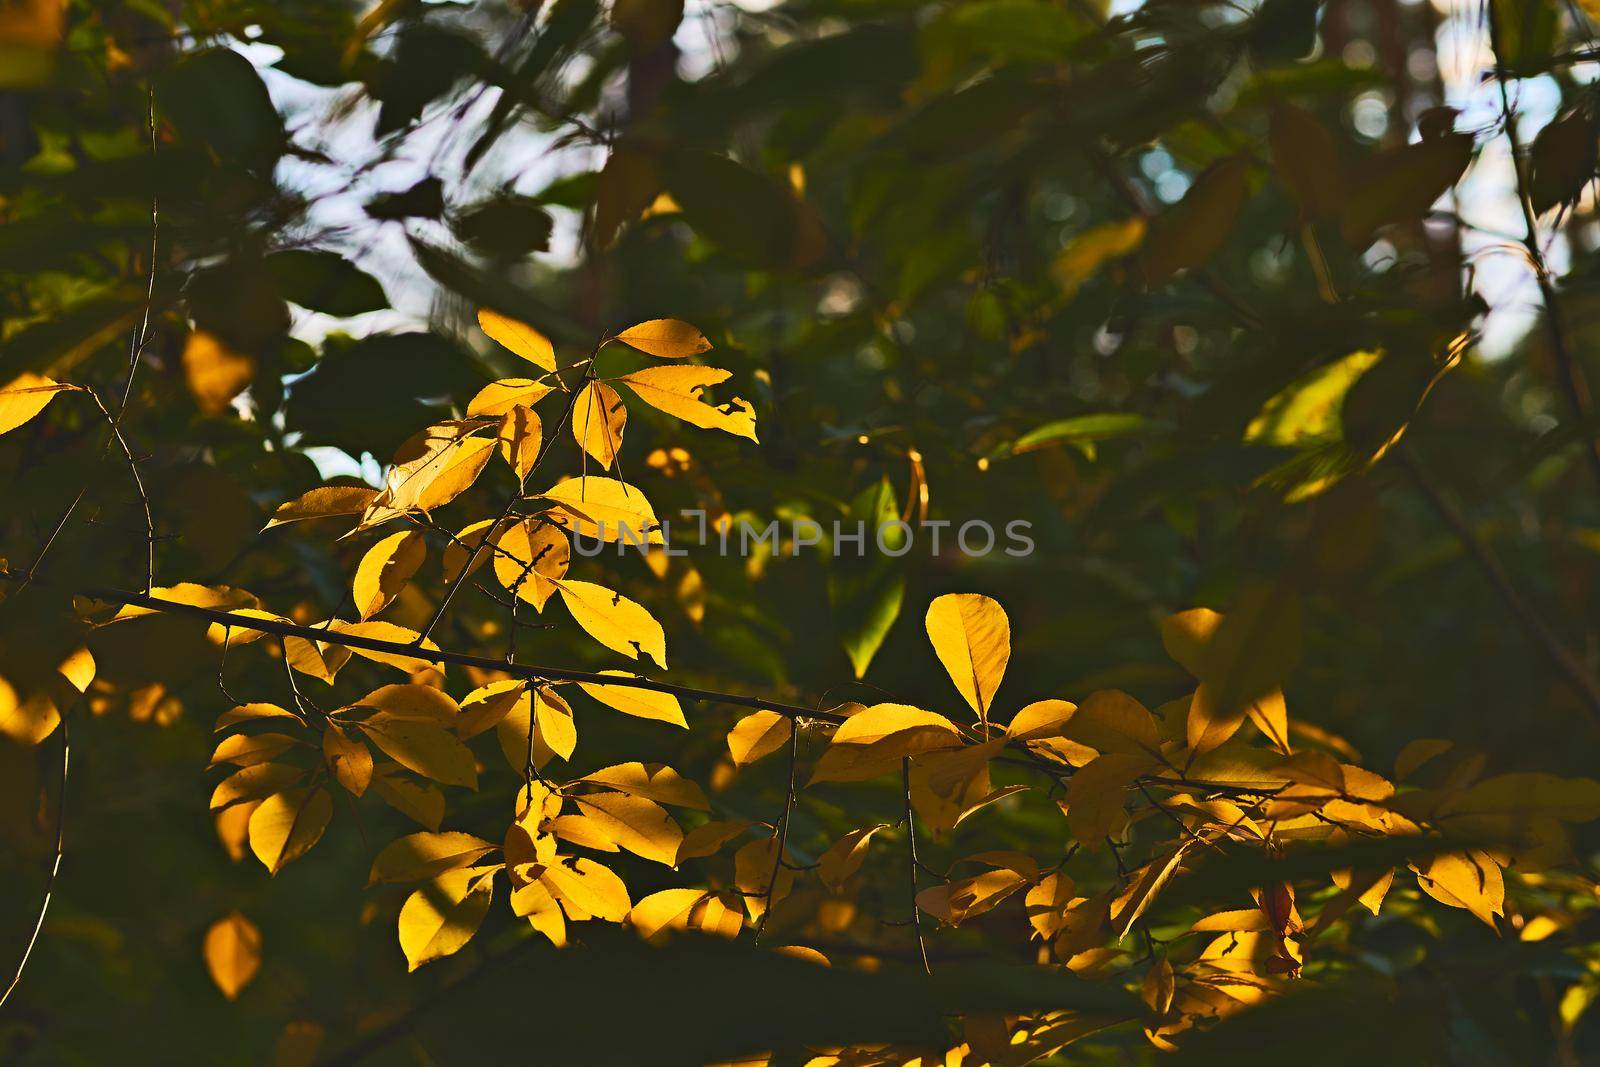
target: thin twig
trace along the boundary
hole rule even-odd
[[[776,828],[776,844],[774,860],[765,892],[763,912],[752,941],[758,942],[767,922],[771,915],[778,876],[784,865],[784,857],[789,827],[796,799],[796,775],[800,730],[791,722],[788,755],[788,769],[787,786],[783,811]]]
[[[1563,644],[1538,613],[1516,588],[1498,561],[1461,515],[1442,495],[1406,448],[1400,447],[1393,450],[1397,462],[1415,487],[1449,528],[1530,637],[1538,644],[1584,702],[1592,717],[1600,722],[1600,687],[1581,663]]]
[[[916,850],[914,810],[911,799],[910,774],[910,757],[903,757],[902,762],[902,777],[904,796],[904,819],[908,845],[908,870],[912,916],[912,924],[924,973],[932,975],[922,927],[920,906],[917,899],[919,862]]]
[[[66,793],[70,756],[70,741],[68,719],[64,714],[60,722],[62,746],[57,804],[54,857],[34,927],[10,983],[0,998],[0,1008],[4,1005],[19,985],[40,935],[51,901],[64,856],[64,837],[66,821]]]

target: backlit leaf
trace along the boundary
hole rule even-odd
[[[740,767],[745,766],[783,747],[788,741],[793,728],[791,720],[786,716],[770,711],[756,711],[740,719],[728,734],[727,743],[735,765]]]
[[[1003,678],[1011,652],[1009,622],[1003,608],[990,598],[976,594],[946,594],[935,599],[929,606],[925,620],[927,633],[937,655],[959,691],[978,715],[980,722],[986,722],[995,692]]]
[[[388,536],[374,544],[362,558],[353,581],[353,603],[361,618],[366,619],[376,614],[394,600],[420,567],[426,555],[426,544],[421,534],[415,531],[404,531]]]
[[[492,902],[494,869],[484,872],[471,868],[449,871],[436,877],[430,884],[413,892],[401,908],[398,924],[399,942],[411,970],[460,950],[475,935]]]
[[[663,544],[663,536],[653,508],[638,488],[614,479],[598,476],[584,476],[563,481],[541,494],[556,504],[555,509],[545,515],[547,519],[591,541],[608,541],[645,544]]]
[[[714,404],[701,397],[703,390],[726,380],[731,374],[726,370],[695,365],[649,366],[615,379],[630,388],[640,399],[661,411],[702,428],[720,430],[756,441],[754,409],[748,402],[736,397],[720,404]]]
[[[614,591],[593,583],[566,580],[555,583],[566,605],[579,625],[597,641],[608,648],[634,659],[648,655],[660,667],[666,667],[665,638],[661,626],[649,612],[637,603]]]
[[[374,860],[369,876],[369,885],[427,880],[450,870],[471,866],[498,846],[460,831],[440,833],[416,833],[400,838],[384,848]]]
[[[249,823],[249,842],[252,851],[272,875],[278,873],[284,866],[303,855],[319,841],[331,820],[333,808],[332,796],[325,787],[308,791],[304,789],[275,793],[264,800],[252,814]]]
[[[591,381],[584,386],[574,406],[570,419],[572,433],[579,447],[603,467],[609,469],[622,445],[622,439],[626,428],[627,412],[619,395],[610,386],[598,381]]]
[[[480,309],[477,315],[479,326],[488,336],[518,356],[533,363],[546,371],[555,372],[556,365],[553,347],[546,337],[529,325],[489,309]]]
[[[17,377],[0,390],[0,434],[16,429],[38,415],[61,392],[77,389],[78,387],[57,382],[47,377],[29,372]]]
[[[679,359],[697,355],[711,349],[712,345],[698,329],[688,323],[672,319],[657,319],[637,324],[617,334],[617,339],[647,354],[663,358]]]
[[[255,978],[261,963],[262,938],[259,929],[240,912],[235,911],[213,923],[206,933],[203,945],[203,953],[208,971],[214,983],[227,999],[232,1000]]]

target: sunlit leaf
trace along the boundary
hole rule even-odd
[[[615,379],[630,388],[640,399],[661,411],[701,428],[721,430],[756,441],[754,410],[748,402],[736,397],[720,404],[714,404],[701,397],[703,390],[726,380],[731,374],[725,370],[695,365],[676,365],[647,367]]]
[[[616,334],[617,339],[642,352],[659,357],[676,359],[695,356],[711,349],[712,345],[699,330],[687,323],[672,319],[657,319],[637,324]]]
[[[990,598],[976,594],[946,594],[933,600],[926,613],[925,624],[930,642],[951,679],[982,722],[987,722],[994,695],[1004,675],[1011,651],[1009,621],[1002,607]]]
[[[533,363],[546,371],[555,372],[556,365],[553,347],[548,339],[531,326],[489,309],[480,309],[477,314],[478,324],[485,334],[518,356]]]
[[[564,602],[579,625],[597,641],[608,648],[635,659],[643,655],[650,657],[661,667],[666,667],[665,638],[661,626],[649,612],[637,603],[606,587],[586,582],[563,580],[556,583]]]
[[[203,955],[212,980],[227,999],[232,1000],[255,978],[261,965],[262,939],[259,929],[240,912],[235,911],[213,923],[206,933],[203,944]]]

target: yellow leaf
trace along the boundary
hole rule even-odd
[[[628,414],[619,395],[610,387],[601,382],[591,381],[583,389],[573,408],[570,421],[572,433],[579,447],[608,470],[621,447]]]
[[[670,866],[676,862],[678,850],[683,838],[682,830],[661,806],[645,798],[618,793],[599,793],[578,797],[576,802],[580,812],[595,824],[615,844],[639,856]]]
[[[1088,695],[1062,728],[1062,736],[1103,752],[1151,753],[1159,750],[1160,741],[1158,725],[1148,709],[1126,693],[1116,690],[1101,690]]]
[[[581,627],[602,645],[636,660],[642,654],[650,657],[662,668],[666,668],[665,637],[661,626],[647,610],[635,602],[605,587],[588,582],[561,581],[556,584],[568,609]]]
[[[395,718],[381,713],[356,724],[379,749],[406,768],[442,784],[476,788],[476,762],[471,753],[454,734],[441,727],[420,721]]]
[[[437,831],[444,815],[445,801],[442,791],[430,783],[416,782],[392,773],[395,768],[394,764],[388,764],[376,769],[371,788],[384,803],[431,831]]]
[[[446,832],[442,833],[416,833],[400,838],[384,848],[375,859],[370,871],[368,885],[387,884],[431,879],[447,871],[471,866],[498,846],[466,833]]]
[[[1066,798],[1068,827],[1074,838],[1087,847],[1097,847],[1124,824],[1126,816],[1123,807],[1126,792],[1138,777],[1152,766],[1151,758],[1135,753],[1108,752],[1103,754],[1076,772],[1069,781]]]
[[[991,910],[1019,889],[1028,884],[1028,879],[1016,871],[1008,869],[997,869],[985,873],[923,890],[917,894],[916,903],[919,908],[948,925],[954,926]]]
[[[503,524],[495,520],[484,520],[470,524],[455,535],[443,550],[441,567],[443,578],[448,583],[455,580],[463,566],[469,563],[468,555],[470,551],[470,571],[474,572],[493,557],[492,544],[494,540],[491,531],[502,530],[516,520],[510,518]]]
[[[215,922],[207,931],[203,943],[203,955],[212,980],[227,999],[232,1000],[255,978],[261,963],[262,937],[257,927],[237,910]]]
[[[1078,234],[1065,246],[1052,265],[1052,274],[1066,299],[1072,299],[1083,285],[1106,264],[1135,252],[1143,241],[1146,233],[1146,221],[1141,217],[1135,216],[1127,219],[1107,222],[1094,226]]]
[[[927,633],[937,655],[961,694],[978,715],[980,722],[986,722],[995,692],[1002,681],[1011,651],[1009,622],[1003,608],[991,598],[976,594],[946,594],[935,599],[929,606],[925,620]]]
[[[1431,897],[1450,906],[1465,909],[1492,928],[1496,928],[1495,917],[1504,912],[1504,885],[1500,867],[1489,854],[1476,848],[1463,853],[1448,853],[1433,857],[1424,867],[1412,866],[1417,875],[1419,886]]]
[[[1076,705],[1068,701],[1056,699],[1046,699],[1029,704],[1018,711],[1007,727],[1007,736],[1010,740],[1021,741],[1059,736],[1066,723],[1077,711]]]
[[[728,842],[742,834],[753,824],[744,820],[720,820],[706,823],[687,831],[677,853],[676,865],[681,865],[686,859],[707,857],[716,853]]]
[[[216,786],[210,799],[210,809],[216,811],[238,803],[261,800],[288,787],[298,781],[305,773],[302,769],[288,764],[262,763],[246,767],[227,777]]]
[[[620,923],[627,917],[632,906],[625,883],[612,871],[598,862],[585,858],[561,857],[544,869],[540,878],[555,897],[567,907],[570,918],[579,919],[572,909],[580,909],[584,916]]]
[[[404,645],[412,644],[426,650],[438,652],[438,646],[430,640],[419,641],[420,635],[415,631],[387,622],[375,620],[352,623],[335,619],[328,628],[339,634],[365,637]],[[350,653],[412,673],[425,669],[434,661],[420,656],[350,647]]]
[[[442,690],[426,685],[406,683],[385,685],[369,693],[356,702],[354,706],[370,708],[385,712],[389,717],[428,723],[447,728],[454,727],[460,710],[456,702]]]
[[[323,787],[309,792],[303,789],[276,793],[266,798],[252,814],[249,823],[249,841],[252,852],[274,876],[286,865],[304,854],[320,840],[332,817],[333,804],[331,794]]]
[[[582,476],[559,483],[541,494],[557,506],[545,515],[548,520],[591,540],[646,544],[664,544],[661,526],[649,502],[638,488],[614,479],[598,476]]]
[[[615,338],[638,350],[657,357],[677,359],[697,355],[711,349],[712,345],[697,328],[685,322],[673,319],[656,319],[635,325],[617,334]]]
[[[750,842],[739,849],[735,855],[735,884],[742,894],[746,911],[752,922],[759,921],[771,905],[773,909],[788,896],[795,879],[795,873],[789,866],[776,864],[778,842],[776,834]]]
[[[336,780],[354,796],[363,796],[372,779],[374,762],[371,753],[363,742],[348,735],[334,723],[330,722],[323,733],[323,749],[325,758],[332,770]]]
[[[533,711],[536,728],[535,742],[537,746],[541,746],[563,760],[570,759],[577,740],[574,717],[571,708],[563,698],[548,688],[536,690],[533,705]]]
[[[318,642],[295,636],[283,637],[283,648],[290,667],[300,672],[332,684],[338,672],[352,656],[350,648],[343,645]]]
[[[316,488],[278,507],[263,530],[293,522],[338,516],[363,514],[379,494],[376,490],[364,486],[342,485],[330,485]]]
[[[224,739],[216,748],[210,761],[212,766],[225,761],[243,767],[271,761],[298,743],[296,739],[288,735],[275,733],[262,733],[253,735],[237,734]]]
[[[464,739],[473,737],[495,727],[506,718],[518,701],[525,698],[528,683],[521,679],[512,678],[494,681],[471,692],[462,700],[455,728],[458,735]]]
[[[530,408],[553,390],[553,387],[532,379],[520,378],[507,378],[492,382],[479,391],[468,404],[466,415],[470,418],[489,416],[505,416],[518,407]]]
[[[186,382],[200,412],[209,416],[218,415],[228,410],[232,400],[249,386],[255,375],[255,362],[250,356],[234,352],[212,334],[202,331],[193,331],[188,336],[181,357]]]
[[[671,694],[617,685],[581,682],[580,687],[585,693],[610,708],[635,717],[668,723],[687,729],[687,723],[677,698]],[[621,671],[607,670],[599,673],[623,677],[638,677]]]
[[[519,481],[526,479],[539,459],[542,442],[542,425],[536,413],[527,407],[516,406],[502,417],[497,434],[497,442],[500,454],[516,475]]]
[[[299,722],[299,717],[277,705],[268,703],[253,703],[238,706],[219,716],[214,727],[219,731],[229,726],[244,722],[273,718],[284,718]]]
[[[859,870],[865,860],[871,837],[886,827],[885,823],[871,827],[853,830],[847,833],[818,858],[818,875],[823,884],[835,892],[840,892],[845,882]]]
[[[837,729],[832,742],[814,768],[811,779],[815,782],[865,780],[897,768],[900,760],[909,755],[960,747],[963,741],[955,725],[943,716],[902,704],[879,704],[856,713]]]
[[[497,579],[504,587],[542,612],[544,606],[557,587],[554,580],[564,578],[570,564],[570,547],[567,534],[560,527],[535,519],[526,519],[508,526],[494,539],[493,569]]]
[[[643,939],[652,940],[665,931],[686,929],[689,913],[710,894],[704,890],[683,888],[675,888],[654,893],[640,900],[629,910],[628,921]]]
[[[793,727],[789,717],[774,712],[762,710],[754,712],[740,719],[728,734],[727,743],[735,765],[742,768],[788,744]]]
[[[475,868],[446,871],[427,886],[412,893],[401,908],[398,923],[399,942],[411,972],[431,961],[458,952],[476,933],[492,901],[495,868],[485,872]]]
[[[622,792],[670,805],[686,807],[702,811],[710,811],[710,805],[704,793],[697,784],[680,776],[672,767],[657,763],[630,762],[604,768],[584,777],[581,781],[605,785]]]
[[[480,309],[477,315],[477,322],[485,334],[518,356],[531,362],[547,371],[555,372],[556,365],[553,347],[546,337],[531,326],[488,309]]]
[[[494,452],[498,440],[481,432],[498,425],[499,419],[443,422],[426,428],[401,445],[386,476],[384,490],[372,502],[360,525],[366,528],[415,511],[426,514],[448,503],[474,483]]]
[[[867,708],[851,716],[836,729],[833,739],[833,744],[870,745],[911,732],[927,732],[936,743],[932,747],[951,747],[951,743],[959,742],[960,734],[955,724],[943,716],[904,704],[882,703]]]
[[[0,434],[16,429],[38,415],[60,392],[78,389],[78,387],[57,382],[43,375],[27,372],[14,379],[0,391]]]
[[[710,403],[700,395],[703,390],[726,380],[731,374],[726,370],[695,365],[647,367],[615,379],[629,387],[641,400],[666,413],[701,428],[720,430],[756,441],[754,409],[748,402],[737,397],[721,404]]]
[[[1345,399],[1356,382],[1380,360],[1382,351],[1356,351],[1299,378],[1266,401],[1244,431],[1243,440],[1248,443],[1289,447],[1301,447],[1340,440],[1342,433],[1341,414]]]
[[[394,600],[420,567],[426,556],[426,544],[421,534],[415,531],[404,531],[384,538],[373,545],[363,557],[357,569],[352,586],[354,606],[363,620],[375,615]]]

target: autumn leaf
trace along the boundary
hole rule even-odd
[[[495,381],[484,387],[469,401],[466,414],[469,419],[493,416],[506,416],[519,408],[530,409],[541,399],[553,391],[553,387],[533,379],[517,378],[508,378]]]
[[[678,359],[694,356],[709,350],[713,347],[700,331],[688,323],[673,319],[656,319],[638,324],[618,333],[615,338],[647,354],[663,358]]]
[[[702,811],[710,811],[710,804],[701,788],[693,782],[680,776],[672,767],[657,763],[628,762],[604,768],[585,776],[582,781],[606,786],[619,791],[665,804],[685,807]]]
[[[353,724],[368,737],[375,746],[404,767],[441,784],[477,788],[476,762],[471,753],[456,736],[444,728],[419,721],[379,714]]]
[[[265,799],[252,814],[249,823],[249,842],[252,852],[274,876],[286,865],[306,853],[320,840],[332,817],[332,796],[325,787],[309,790],[302,789],[275,793]]]
[[[400,838],[384,848],[374,860],[369,876],[368,885],[429,880],[448,871],[471,866],[498,846],[466,833],[447,832],[443,833],[416,833]]]
[[[329,485],[313,489],[279,506],[263,530],[289,523],[322,518],[363,514],[370,506],[379,492],[365,486]]]
[[[586,582],[565,580],[555,582],[568,609],[582,628],[599,643],[630,658],[638,659],[642,654],[648,656],[664,669],[666,665],[665,638],[661,626],[649,612],[637,603],[605,587]]]
[[[196,330],[188,335],[181,356],[186,382],[199,410],[207,416],[216,416],[228,410],[233,399],[248,387],[256,375],[256,361],[248,355],[233,351],[218,337],[208,332]],[[0,427],[4,426],[5,419],[0,415]]]
[[[747,402],[737,397],[721,404],[709,403],[699,395],[703,390],[726,380],[731,375],[727,370],[693,365],[647,367],[615,379],[625,385],[646,403],[668,414],[701,428],[720,430],[756,441],[754,408]]]
[[[80,387],[57,382],[47,377],[30,372],[20,375],[0,390],[0,434],[4,434],[21,426],[37,416],[61,392],[75,390]]]
[[[353,603],[363,621],[376,614],[394,600],[420,567],[426,555],[425,541],[417,531],[403,531],[386,537],[374,544],[363,557],[357,569],[352,588]]]
[[[541,422],[537,414],[527,407],[516,406],[503,415],[497,434],[497,445],[501,456],[521,481],[527,478],[539,461],[543,439]]]
[[[1004,611],[995,600],[976,594],[947,594],[936,598],[930,605],[924,620],[928,636],[941,662],[962,695],[978,715],[980,722],[986,723],[994,695],[1004,675],[1011,651],[1009,622]]]
[[[841,893],[845,882],[858,872],[865,860],[871,839],[877,832],[887,828],[886,823],[849,831],[818,857],[818,878],[832,891]]]
[[[429,885],[415,891],[407,898],[400,911],[398,925],[399,942],[411,972],[426,963],[458,952],[475,935],[492,902],[494,877],[498,867],[484,871],[474,867],[448,871],[434,878]]]
[[[793,727],[789,717],[765,710],[754,712],[741,718],[729,733],[727,738],[728,748],[736,766],[743,767],[777,750],[788,742]]]
[[[664,722],[687,729],[688,724],[677,698],[671,694],[620,685],[611,685],[594,682],[579,682],[580,688],[588,695],[608,707],[634,717]],[[598,673],[630,678],[637,676],[614,670],[606,670]]]
[[[591,381],[581,391],[570,416],[571,430],[579,448],[605,468],[609,469],[621,448],[627,420],[626,409],[616,391],[603,382]]]
[[[204,936],[203,954],[208,971],[214,983],[228,1000],[235,1000],[241,991],[255,979],[261,965],[262,939],[259,929],[240,912],[234,911],[212,924]]]
[[[566,575],[570,562],[570,545],[567,533],[559,527],[545,522],[530,519],[510,524],[492,540],[496,551],[493,560],[494,574],[501,585],[542,612],[547,600],[557,591],[557,581]]]
[[[364,795],[372,780],[374,762],[370,751],[364,742],[351,736],[331,721],[325,728],[323,736],[323,748],[324,756],[337,781],[354,796],[359,797]]]
[[[477,321],[484,333],[516,355],[552,373],[557,371],[553,347],[547,338],[529,325],[489,309],[480,309],[477,314]]]
[[[608,541],[643,544],[663,544],[663,536],[653,508],[638,488],[618,480],[597,476],[584,476],[563,481],[541,494],[554,503],[556,507],[546,515],[547,519],[592,541]]]

